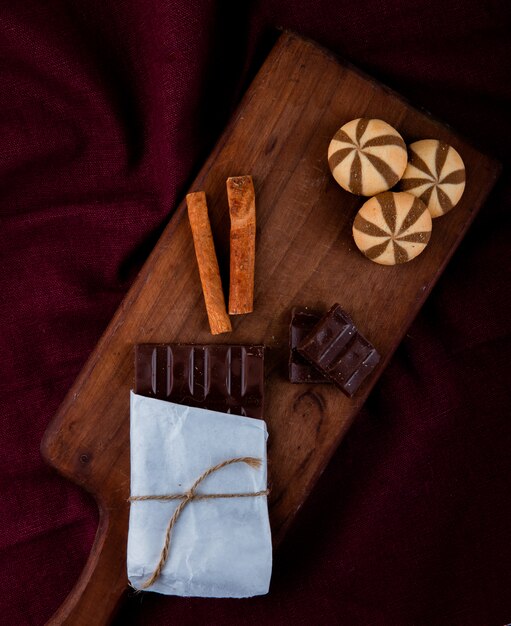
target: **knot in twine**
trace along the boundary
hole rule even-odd
[[[261,459],[252,457],[238,457],[223,462],[211,467],[201,474],[188,491],[182,494],[131,496],[129,499],[130,502],[155,500],[156,501],[162,501],[181,500],[170,520],[166,530],[165,539],[158,564],[150,578],[142,584],[142,589],[146,589],[152,585],[158,578],[167,560],[170,549],[172,531],[180,515],[185,507],[191,502],[195,500],[209,500],[223,498],[259,497],[268,495],[269,491],[268,489],[259,492],[243,493],[209,494],[197,494],[196,489],[208,476],[227,466],[238,463],[244,463],[254,469],[259,469],[261,465]]]

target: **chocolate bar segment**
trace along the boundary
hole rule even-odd
[[[137,344],[135,348],[135,392],[140,395],[191,406],[262,419],[263,415],[264,353],[264,345],[223,345],[161,344]]]
[[[298,352],[297,347],[311,331],[321,318],[321,314],[306,307],[294,307],[291,312],[291,319],[289,331],[289,342],[290,346],[289,359],[289,380],[293,383],[332,383],[329,379],[324,376],[303,357]]]
[[[358,332],[350,316],[341,308],[339,304],[335,304],[298,346],[297,351],[349,396],[353,396],[363,382],[379,363],[380,357],[373,345]]]

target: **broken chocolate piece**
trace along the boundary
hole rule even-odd
[[[135,393],[145,396],[206,409],[262,419],[263,415],[264,345],[223,345],[161,344],[140,344],[135,346]]]
[[[291,315],[289,342],[290,346],[289,359],[289,380],[293,383],[331,383],[331,381],[324,376],[303,357],[297,352],[297,347],[321,319],[321,314],[306,307],[293,307]]]
[[[358,332],[351,318],[338,304],[334,304],[327,314],[320,320],[306,338],[302,340],[297,348],[298,352],[351,398],[362,383],[375,368],[380,360],[379,354],[369,341]]]

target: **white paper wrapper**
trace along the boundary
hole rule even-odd
[[[198,494],[263,492],[267,485],[266,441],[267,431],[264,421],[184,406],[137,395],[131,392],[131,496],[185,493],[205,470],[228,459],[245,456],[257,457],[263,461],[260,469],[253,469],[242,462],[222,468],[204,480],[197,489]],[[171,595],[213,597],[247,597],[268,593],[272,564],[272,548],[266,496],[240,498],[201,500],[192,501],[184,508],[172,532],[169,556],[158,579],[147,590]],[[169,520],[180,501],[137,501],[131,503],[127,555],[128,579],[137,590],[151,576],[159,561]]]

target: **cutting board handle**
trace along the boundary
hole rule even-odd
[[[62,625],[71,626],[102,626],[110,623],[128,587],[126,571],[126,545],[120,545],[119,539],[126,536],[127,518],[127,507],[110,511],[100,506],[100,520],[94,543],[86,565],[77,583],[59,609],[48,622],[48,626],[58,626]]]

